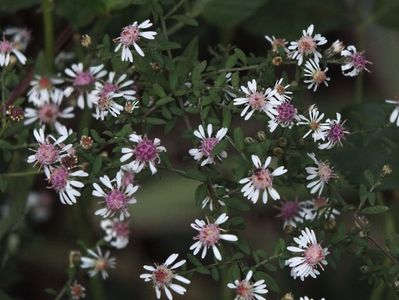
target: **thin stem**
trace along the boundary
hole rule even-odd
[[[390,259],[393,263],[399,265],[399,261],[388,251],[381,246],[381,245],[370,236],[367,236],[367,239],[374,244],[377,248],[383,252],[386,257]]]
[[[42,0],[43,22],[43,26],[44,36],[46,68],[48,72],[52,72],[53,68],[54,56],[54,23],[52,11],[53,9],[53,0]]]
[[[178,9],[185,1],[186,0],[182,0],[180,1],[166,14],[164,18],[166,19],[173,15]]]
[[[9,177],[17,177],[32,176],[43,173],[42,171],[38,172],[37,170],[26,170],[28,171],[14,172],[0,174],[0,176]]]
[[[243,71],[257,69],[261,67],[263,65],[261,64],[255,64],[257,65],[253,65],[242,67],[229,68],[221,69],[216,70],[204,73],[203,74],[204,76],[216,73],[217,74],[227,72]]]

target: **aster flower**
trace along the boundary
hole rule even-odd
[[[153,40],[158,32],[152,31],[143,31],[143,29],[147,29],[153,25],[149,20],[146,20],[138,25],[138,21],[130,25],[123,27],[119,37],[115,38],[114,41],[118,43],[115,49],[115,53],[122,49],[121,57],[123,61],[129,61],[133,64],[133,56],[130,47],[133,46],[135,50],[140,56],[144,57],[144,53],[140,46],[136,43],[142,38]]]
[[[241,190],[244,196],[250,200],[254,203],[258,201],[260,194],[263,192],[262,200],[265,205],[268,199],[268,193],[274,201],[280,199],[279,193],[274,189],[273,185],[273,181],[274,177],[280,176],[288,171],[282,165],[271,172],[268,168],[272,159],[269,155],[266,160],[263,166],[258,156],[252,154],[251,158],[255,168],[253,171],[251,176],[242,179],[238,182],[244,185]]]
[[[240,280],[235,280],[234,283],[227,283],[227,287],[235,290],[236,294],[234,300],[267,300],[262,295],[268,293],[268,291],[266,288],[265,280],[260,280],[253,283],[250,281],[254,272],[249,271],[246,276],[244,280],[238,281]]]
[[[122,186],[128,187],[127,186],[130,184],[134,185],[135,183],[135,179],[136,173],[135,171],[130,164],[126,164],[128,165],[123,165],[120,170],[122,178]]]
[[[320,273],[317,268],[324,270],[324,266],[328,264],[325,258],[329,253],[328,248],[323,248],[317,241],[314,231],[307,228],[301,231],[301,235],[297,238],[295,236],[294,240],[297,246],[291,246],[287,247],[288,250],[296,254],[300,253],[300,256],[296,256],[286,260],[285,265],[291,267],[291,275],[295,280],[298,276],[302,281],[309,276],[316,278]]]
[[[84,69],[82,62],[77,64],[73,64],[70,68],[65,68],[65,72],[73,81],[71,86],[66,88],[64,91],[65,96],[69,97],[73,92],[77,92],[78,96],[77,103],[78,107],[82,109],[85,107],[85,102],[87,102],[88,107],[91,108],[93,104],[89,101],[88,96],[92,89],[94,85],[95,80],[104,77],[107,73],[107,71],[103,70],[104,66],[103,64],[91,67],[88,69]]]
[[[321,122],[324,117],[324,113],[320,113],[316,105],[312,104],[308,109],[308,113],[309,117],[307,117],[303,115],[299,115],[299,119],[300,119],[297,124],[300,125],[307,125],[309,128],[308,132],[302,137],[305,138],[310,134],[312,134],[312,136],[315,142],[321,139],[321,140],[325,140],[327,134],[326,132],[328,128],[328,124]]]
[[[205,157],[205,159],[201,162],[201,166],[205,166],[207,164],[215,164],[215,157],[212,152],[214,148],[223,138],[226,134],[228,130],[227,128],[222,128],[218,130],[215,137],[212,137],[213,129],[212,124],[207,124],[207,130],[208,138],[206,135],[203,126],[199,124],[198,130],[194,130],[194,135],[201,140],[201,144],[199,148],[194,148],[189,150],[189,154],[197,161],[199,161]],[[226,151],[221,151],[216,157],[220,160],[227,157]]]
[[[288,226],[296,227],[298,223],[303,223],[303,217],[305,216],[304,207],[305,206],[304,202],[298,202],[296,198],[296,200],[289,200],[291,201],[283,200],[281,201],[279,206],[277,207],[280,211],[280,213],[276,216],[282,218],[284,221],[283,228],[287,227]]]
[[[389,121],[394,124],[396,123],[396,127],[397,125],[399,128],[399,99],[397,100],[385,100],[386,103],[395,105],[395,107],[390,116]]]
[[[92,115],[97,119],[99,119],[104,120],[107,115],[110,114],[114,117],[118,117],[120,113],[124,110],[124,107],[116,102],[114,99],[119,97],[120,95],[110,92],[111,93],[104,94],[99,96],[91,94],[89,96],[89,101],[93,104],[95,108],[95,113]]]
[[[63,156],[68,155],[68,151],[72,148],[73,144],[62,144],[69,137],[70,133],[64,126],[60,135],[57,139],[51,135],[45,136],[43,128],[38,129],[34,129],[33,134],[38,144],[38,149],[30,149],[36,153],[29,156],[27,160],[28,163],[39,164],[40,168],[44,168],[46,174],[49,175],[49,167],[60,161]]]
[[[71,205],[76,203],[76,197],[78,197],[82,194],[77,190],[84,187],[84,185],[82,182],[78,181],[77,177],[87,177],[89,174],[81,170],[72,171],[72,170],[63,165],[55,167],[50,167],[49,172],[46,172],[47,178],[50,184],[49,188],[54,189],[59,195],[61,203]]]
[[[63,101],[63,95],[62,91],[58,90],[54,90],[49,94],[51,101],[46,102],[42,102],[37,108],[29,108],[29,107],[25,109],[25,118],[24,125],[28,125],[33,123],[39,120],[39,124],[45,128],[45,126],[49,126],[55,128],[60,134],[63,130],[63,125],[59,121],[59,119],[70,119],[76,116],[72,113],[74,108],[71,106],[66,107],[65,109],[61,110],[61,106]]]
[[[340,212],[336,209],[330,206],[329,201],[329,199],[324,197],[319,197],[303,202],[303,210],[304,218],[307,220],[311,220],[311,221],[315,220],[318,216],[322,216],[326,219],[335,219],[336,216],[340,215]]]
[[[304,82],[308,85],[307,89],[313,89],[314,93],[321,84],[324,84],[327,88],[328,86],[328,81],[330,81],[330,77],[327,77],[326,74],[328,70],[327,66],[323,71],[320,67],[319,63],[316,63],[314,60],[310,59],[306,62],[304,72],[305,79]]]
[[[151,273],[144,273],[139,276],[146,282],[152,282],[156,293],[157,299],[161,299],[161,291],[163,290],[169,300],[172,300],[173,298],[171,290],[181,295],[184,295],[187,289],[179,284],[173,283],[173,279],[179,281],[185,284],[190,284],[190,280],[184,277],[177,274],[175,270],[185,264],[186,260],[182,260],[175,263],[176,259],[178,258],[178,254],[173,254],[168,257],[164,263],[160,265],[154,263],[154,266],[146,265],[145,264],[143,268]]]
[[[308,174],[306,179],[311,182],[307,184],[307,188],[311,189],[310,192],[312,194],[319,192],[318,195],[320,196],[323,190],[325,185],[329,183],[333,179],[337,177],[333,169],[330,165],[328,161],[318,161],[316,158],[314,153],[308,153],[307,155],[315,162],[316,166],[314,167],[306,167],[305,169]]]
[[[89,255],[81,257],[81,269],[89,269],[88,272],[89,276],[92,277],[96,276],[99,272],[104,280],[108,278],[108,270],[116,267],[116,260],[114,257],[110,257],[111,253],[107,250],[104,256],[101,250],[97,245],[97,252],[93,251],[94,250],[86,249]]]
[[[145,136],[135,134],[131,134],[129,137],[130,141],[136,144],[133,148],[122,148],[123,155],[120,159],[121,162],[125,162],[134,156],[134,160],[130,164],[133,170],[137,173],[141,172],[148,164],[152,174],[156,174],[157,170],[155,166],[156,162],[160,162],[159,152],[166,152],[166,148],[160,145],[160,139],[156,138],[153,140],[149,139]]]
[[[3,36],[3,40],[0,41],[0,65],[1,67],[6,66],[8,66],[11,60],[11,56],[13,56],[23,65],[25,64],[27,59],[26,58],[17,48],[14,42],[8,40],[4,37]]]
[[[114,247],[118,249],[122,249],[126,247],[129,241],[129,236],[130,232],[129,227],[129,221],[121,221],[115,217],[113,220],[109,219],[103,220],[101,222],[101,228],[105,231],[105,235],[104,240]]]
[[[73,284],[69,287],[70,297],[71,295],[72,300],[78,300],[86,297],[85,291],[87,290],[75,280]]]
[[[292,51],[291,54],[292,59],[298,60],[298,65],[301,65],[304,59],[313,56],[314,60],[317,64],[322,56],[318,50],[318,46],[324,45],[328,41],[324,37],[319,34],[315,34],[313,37],[314,26],[312,23],[307,29],[302,31],[302,37],[297,41],[292,41],[288,49]]]
[[[269,41],[272,47],[272,51],[278,53],[279,47],[281,47],[284,51],[286,53],[290,52],[286,46],[289,43],[283,38],[277,38],[274,36],[267,36],[266,34],[265,39]]]
[[[326,134],[327,142],[322,144],[319,144],[319,149],[330,149],[338,145],[342,146],[342,141],[345,140],[345,135],[350,133],[343,127],[343,126],[346,121],[341,121],[341,115],[340,113],[336,113],[336,119],[327,119],[325,124],[328,126],[326,130]]]
[[[129,79],[127,81],[127,75],[123,74],[117,78],[115,72],[109,72],[106,82],[100,81],[95,82],[95,90],[91,93],[99,97],[113,93],[118,94],[118,96],[123,98],[126,100],[132,100],[130,101],[137,100],[135,96],[136,92],[133,88],[134,81]]]
[[[345,62],[341,67],[343,75],[352,77],[356,76],[361,72],[364,70],[368,72],[370,72],[371,71],[367,68],[367,64],[372,64],[370,61],[366,60],[365,56],[364,55],[364,50],[363,52],[359,52],[357,51],[355,46],[351,45],[345,49],[341,51],[341,55],[345,58]]]
[[[229,193],[229,189],[217,184],[213,184],[212,187],[212,192],[213,194],[211,196],[209,189],[207,189],[207,194],[201,203],[201,208],[204,209],[208,206],[211,212],[212,211],[213,211],[215,199],[213,198],[216,197],[218,205],[223,206],[227,205],[226,204],[223,200],[229,198],[228,191]]]
[[[25,28],[11,27],[7,27],[4,32],[5,35],[10,37],[13,43],[16,48],[17,49],[21,51],[25,51],[31,39],[31,31]]]
[[[59,78],[53,78],[39,75],[35,75],[33,80],[30,83],[31,87],[27,94],[29,103],[30,101],[36,106],[40,106],[46,103],[50,102],[50,94],[58,90],[56,86],[63,83],[63,79]]]
[[[230,241],[234,242],[238,240],[237,236],[230,234],[225,234],[226,230],[220,228],[220,225],[226,222],[229,217],[223,212],[212,224],[207,218],[207,222],[197,219],[191,225],[191,227],[199,232],[193,239],[197,241],[191,245],[190,250],[193,250],[193,254],[197,255],[202,248],[201,258],[204,259],[207,253],[208,248],[212,248],[214,256],[218,260],[222,259],[220,252],[217,247],[221,239],[222,240]]]
[[[287,89],[291,86],[290,84],[284,85],[283,82],[283,78],[281,78],[275,82],[274,90],[276,90],[276,96],[280,98],[281,100],[286,101],[290,101],[291,97],[291,94],[292,96],[293,92]]]
[[[297,110],[293,104],[292,104],[288,101],[281,101],[280,103],[275,106],[275,110],[276,114],[268,121],[268,125],[270,132],[273,132],[277,127],[278,126],[291,128],[298,120],[299,122],[299,117],[297,113]]]
[[[235,106],[246,105],[246,106],[241,113],[241,117],[245,116],[244,119],[247,120],[252,116],[255,111],[260,111],[266,113],[269,117],[273,117],[273,112],[275,114],[274,105],[278,104],[277,95],[276,97],[277,92],[276,90],[269,88],[265,91],[257,91],[257,83],[255,79],[248,82],[246,87],[241,85],[241,91],[245,94],[245,98],[235,98],[233,103]]]
[[[104,199],[99,203],[104,205],[105,207],[98,209],[95,213],[95,215],[99,215],[105,218],[111,217],[115,215],[115,214],[119,214],[119,219],[122,221],[130,216],[128,205],[136,203],[137,201],[133,195],[138,189],[138,186],[130,184],[126,187],[122,185],[122,175],[120,171],[116,175],[115,179],[111,180],[107,175],[105,175],[99,178],[102,184],[106,187],[105,192],[97,183],[93,183],[93,189],[92,195]]]

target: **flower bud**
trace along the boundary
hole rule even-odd
[[[368,273],[369,271],[369,267],[366,265],[364,265],[360,267],[360,271],[363,273]]]
[[[9,105],[6,111],[6,115],[14,122],[19,122],[24,119],[24,113],[23,109],[19,107],[15,107],[14,105]]]
[[[325,227],[326,229],[331,231],[332,230],[336,227],[336,223],[335,219],[328,219],[325,224]]]
[[[138,107],[137,104],[139,102],[135,101],[126,101],[125,106],[124,108],[127,113],[131,114],[134,110],[134,109]]]
[[[90,150],[93,145],[93,139],[89,136],[83,135],[80,140],[80,145],[86,150]]]
[[[384,177],[392,173],[392,169],[390,165],[389,164],[385,164],[382,169],[382,171],[381,176]]]
[[[265,132],[261,130],[257,132],[257,137],[259,141],[266,141],[267,137]]]
[[[287,293],[280,299],[283,300],[294,300],[294,297],[292,293]]]
[[[294,229],[295,229],[292,225],[288,224],[284,227],[284,232],[285,234],[289,234],[293,233]]]
[[[399,280],[395,280],[394,283],[395,284],[393,284],[395,289],[399,289]]]
[[[277,157],[281,157],[284,153],[283,149],[279,147],[275,147],[274,149],[273,147],[273,155]]]
[[[80,262],[82,255],[80,251],[72,250],[69,254],[69,267],[72,268],[80,265]]]
[[[278,145],[281,147],[286,147],[288,142],[286,138],[282,137],[281,136],[278,140]]]
[[[88,48],[91,46],[92,42],[92,40],[90,36],[86,34],[83,34],[80,39],[80,42],[83,47]]]
[[[251,137],[245,137],[244,142],[245,140],[245,143],[249,144],[256,143],[256,141]]]
[[[272,59],[272,63],[274,66],[278,66],[281,65],[282,61],[283,63],[283,60],[281,56],[277,56]]]

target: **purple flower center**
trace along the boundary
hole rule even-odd
[[[251,178],[254,185],[256,189],[261,189],[263,190],[267,188],[272,186],[273,180],[272,176],[268,169],[260,168],[254,171]]]
[[[118,90],[118,86],[115,84],[109,83],[105,83],[101,92],[101,96],[108,96],[109,94]]]
[[[298,212],[299,208],[299,204],[295,201],[288,201],[284,203],[283,203],[281,208],[281,212],[280,216],[285,220],[290,220],[294,218]]]
[[[305,251],[305,262],[311,266],[316,266],[319,262],[323,260],[325,256],[324,257],[324,252],[322,248],[319,244],[311,244]]]
[[[201,150],[202,152],[205,156],[209,156],[212,155],[212,151],[217,144],[219,143],[218,139],[211,137],[210,138],[206,138],[202,140],[201,146]]]
[[[122,192],[116,189],[114,189],[106,195],[105,199],[106,201],[107,208],[112,211],[117,211],[121,209],[126,207],[127,202],[127,198],[125,194]]]
[[[368,62],[365,57],[363,53],[361,52],[357,52],[351,55],[351,61],[355,69],[360,70],[362,70],[366,68],[366,65]]]
[[[204,226],[199,233],[199,234],[194,238],[199,240],[203,245],[208,246],[212,246],[216,244],[219,241],[220,237],[220,229],[218,225],[216,224],[209,224],[205,226]]]
[[[55,169],[51,172],[50,178],[51,188],[56,189],[54,190],[59,191],[62,190],[67,185],[69,174],[68,169],[64,167],[60,167]]]
[[[296,114],[296,110],[295,106],[290,103],[286,102],[283,103],[277,107],[278,117],[277,115],[278,121],[281,123],[292,122]]]
[[[126,187],[130,184],[133,184],[134,182],[135,173],[130,171],[124,171],[123,173],[122,182],[122,186]]]
[[[12,43],[6,40],[4,40],[0,42],[0,52],[5,53],[10,53],[13,49],[14,48]]]
[[[50,124],[50,123],[54,123],[57,118],[59,114],[59,109],[57,105],[52,103],[48,103],[50,104],[45,104],[38,109],[38,116],[39,118],[42,122]]]
[[[343,138],[344,140],[345,132],[345,131],[342,125],[338,123],[333,123],[335,124],[332,124],[329,130],[328,137],[331,140],[336,143],[339,143]]]
[[[319,162],[318,169],[318,174],[321,180],[327,183],[328,183],[331,178],[332,178],[333,172],[331,168],[327,162]]]
[[[132,45],[139,39],[139,35],[140,31],[138,27],[136,26],[131,25],[124,27],[120,35],[120,41],[124,46],[128,47]]]
[[[92,84],[94,81],[94,76],[88,71],[85,71],[77,73],[74,81],[74,85],[77,86],[86,86]]]
[[[155,159],[157,155],[157,151],[156,146],[155,146],[153,141],[149,139],[145,138],[143,138],[143,140],[138,143],[135,150],[135,156],[141,161],[147,162]]]
[[[56,162],[59,156],[59,152],[55,146],[51,144],[41,144],[38,149],[36,153],[36,158],[38,162],[42,165],[50,165]]]

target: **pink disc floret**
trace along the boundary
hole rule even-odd
[[[296,110],[295,106],[290,103],[286,102],[284,102],[277,107],[278,116],[277,117],[278,121],[282,123],[290,122],[294,120],[296,114]]]
[[[220,238],[220,231],[221,231],[218,225],[216,224],[208,224],[201,228],[199,234],[194,238],[199,240],[203,245],[208,246],[213,246],[219,242]]]
[[[126,195],[122,192],[116,189],[114,189],[107,194],[105,198],[106,202],[107,208],[112,211],[117,211],[126,207],[127,203],[127,199]]]
[[[147,138],[143,138],[137,145],[134,152],[136,157],[137,158],[141,161],[147,162],[155,159],[157,155],[157,150],[155,145],[153,141]]]
[[[56,104],[50,103],[49,103],[41,106],[38,110],[38,116],[40,120],[41,121],[48,124],[54,123],[57,118],[59,114],[59,108]]]
[[[213,137],[211,137],[203,139],[201,145],[201,149],[202,153],[206,156],[208,156],[212,155],[212,151],[214,148],[218,143],[219,142],[218,139],[217,139]]]
[[[320,245],[318,244],[311,244],[306,250],[304,254],[306,262],[307,263],[311,266],[313,266],[313,267],[317,265],[325,258],[324,251]]]
[[[57,148],[52,144],[40,144],[40,145],[35,155],[38,162],[42,165],[50,165],[56,162],[59,156],[59,152]]]
[[[84,71],[76,74],[76,77],[74,81],[74,85],[77,86],[86,86],[92,84],[94,81],[94,76],[88,71]]]
[[[55,169],[51,172],[50,178],[49,180],[51,184],[51,188],[52,188],[57,191],[64,189],[67,184],[69,176],[69,171],[64,167],[60,167]]]
[[[124,46],[128,47],[132,45],[139,39],[139,35],[140,31],[137,25],[130,25],[123,28],[121,33],[120,36],[120,41]]]

